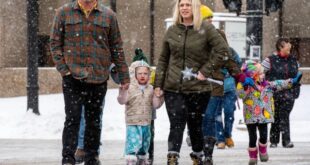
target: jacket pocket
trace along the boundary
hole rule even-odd
[[[92,24],[92,29],[93,27],[92,33],[94,40],[98,42],[99,43],[105,42],[108,41],[108,37],[110,33],[110,26],[108,22],[102,20],[102,19],[99,19],[95,20]]]
[[[83,34],[79,34],[82,33],[82,28],[81,23],[82,25],[82,19],[80,17],[76,16],[70,16],[72,17],[67,17],[65,20],[65,33],[66,37],[78,37],[82,35]]]

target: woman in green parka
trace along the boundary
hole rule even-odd
[[[190,155],[194,163],[199,164],[203,164],[203,158],[206,153],[203,152],[204,144],[208,146],[208,141],[204,141],[202,131],[202,120],[204,112],[207,106],[210,95],[211,88],[210,83],[205,79],[212,78],[212,72],[220,69],[229,58],[228,47],[226,43],[212,24],[202,20],[200,16],[200,0],[177,0],[176,3],[173,17],[174,23],[167,31],[163,41],[163,45],[156,71],[155,82],[155,95],[159,96],[164,92],[166,107],[170,123],[170,131],[168,139],[168,164],[178,164],[178,160],[183,138],[183,134],[186,123],[188,126],[193,151]],[[185,80],[181,72],[187,68],[192,68],[193,73],[197,73],[197,79]],[[219,78],[223,79],[224,77]]]

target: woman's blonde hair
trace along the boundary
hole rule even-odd
[[[202,22],[200,11],[200,8],[201,4],[200,0],[190,0],[192,5],[193,21],[193,25],[195,30],[199,30],[201,26]],[[182,18],[180,14],[179,5],[181,0],[176,0],[176,3],[174,9],[173,17],[173,21],[175,25],[177,24],[181,24],[182,22]]]

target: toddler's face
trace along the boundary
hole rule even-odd
[[[150,73],[150,71],[148,67],[137,67],[135,73],[136,71],[136,78],[139,84],[142,85],[146,85],[148,82],[150,78],[149,79],[150,75],[149,77]]]

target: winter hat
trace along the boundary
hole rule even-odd
[[[202,20],[210,18],[214,17],[213,16],[213,11],[208,7],[204,5],[201,5],[200,10]]]
[[[116,69],[116,65],[113,63],[112,63],[109,68],[110,74],[110,75],[112,79],[116,84],[120,84],[119,75]]]
[[[148,62],[147,57],[145,56],[142,49],[140,48],[136,48],[135,51],[135,55],[132,61],[133,61],[133,62],[142,60],[146,62],[147,64]]]
[[[129,68],[129,71],[130,77],[134,77],[135,76],[135,72],[136,68],[141,67],[145,67],[150,68],[149,64],[145,61],[143,60],[139,60],[141,61],[136,61],[132,63],[131,64]]]
[[[247,60],[242,66],[241,69],[243,73],[245,73],[246,76],[249,77],[253,78],[253,80],[257,81],[259,80],[259,76],[264,73],[264,69],[261,64],[255,61],[251,60]]]

